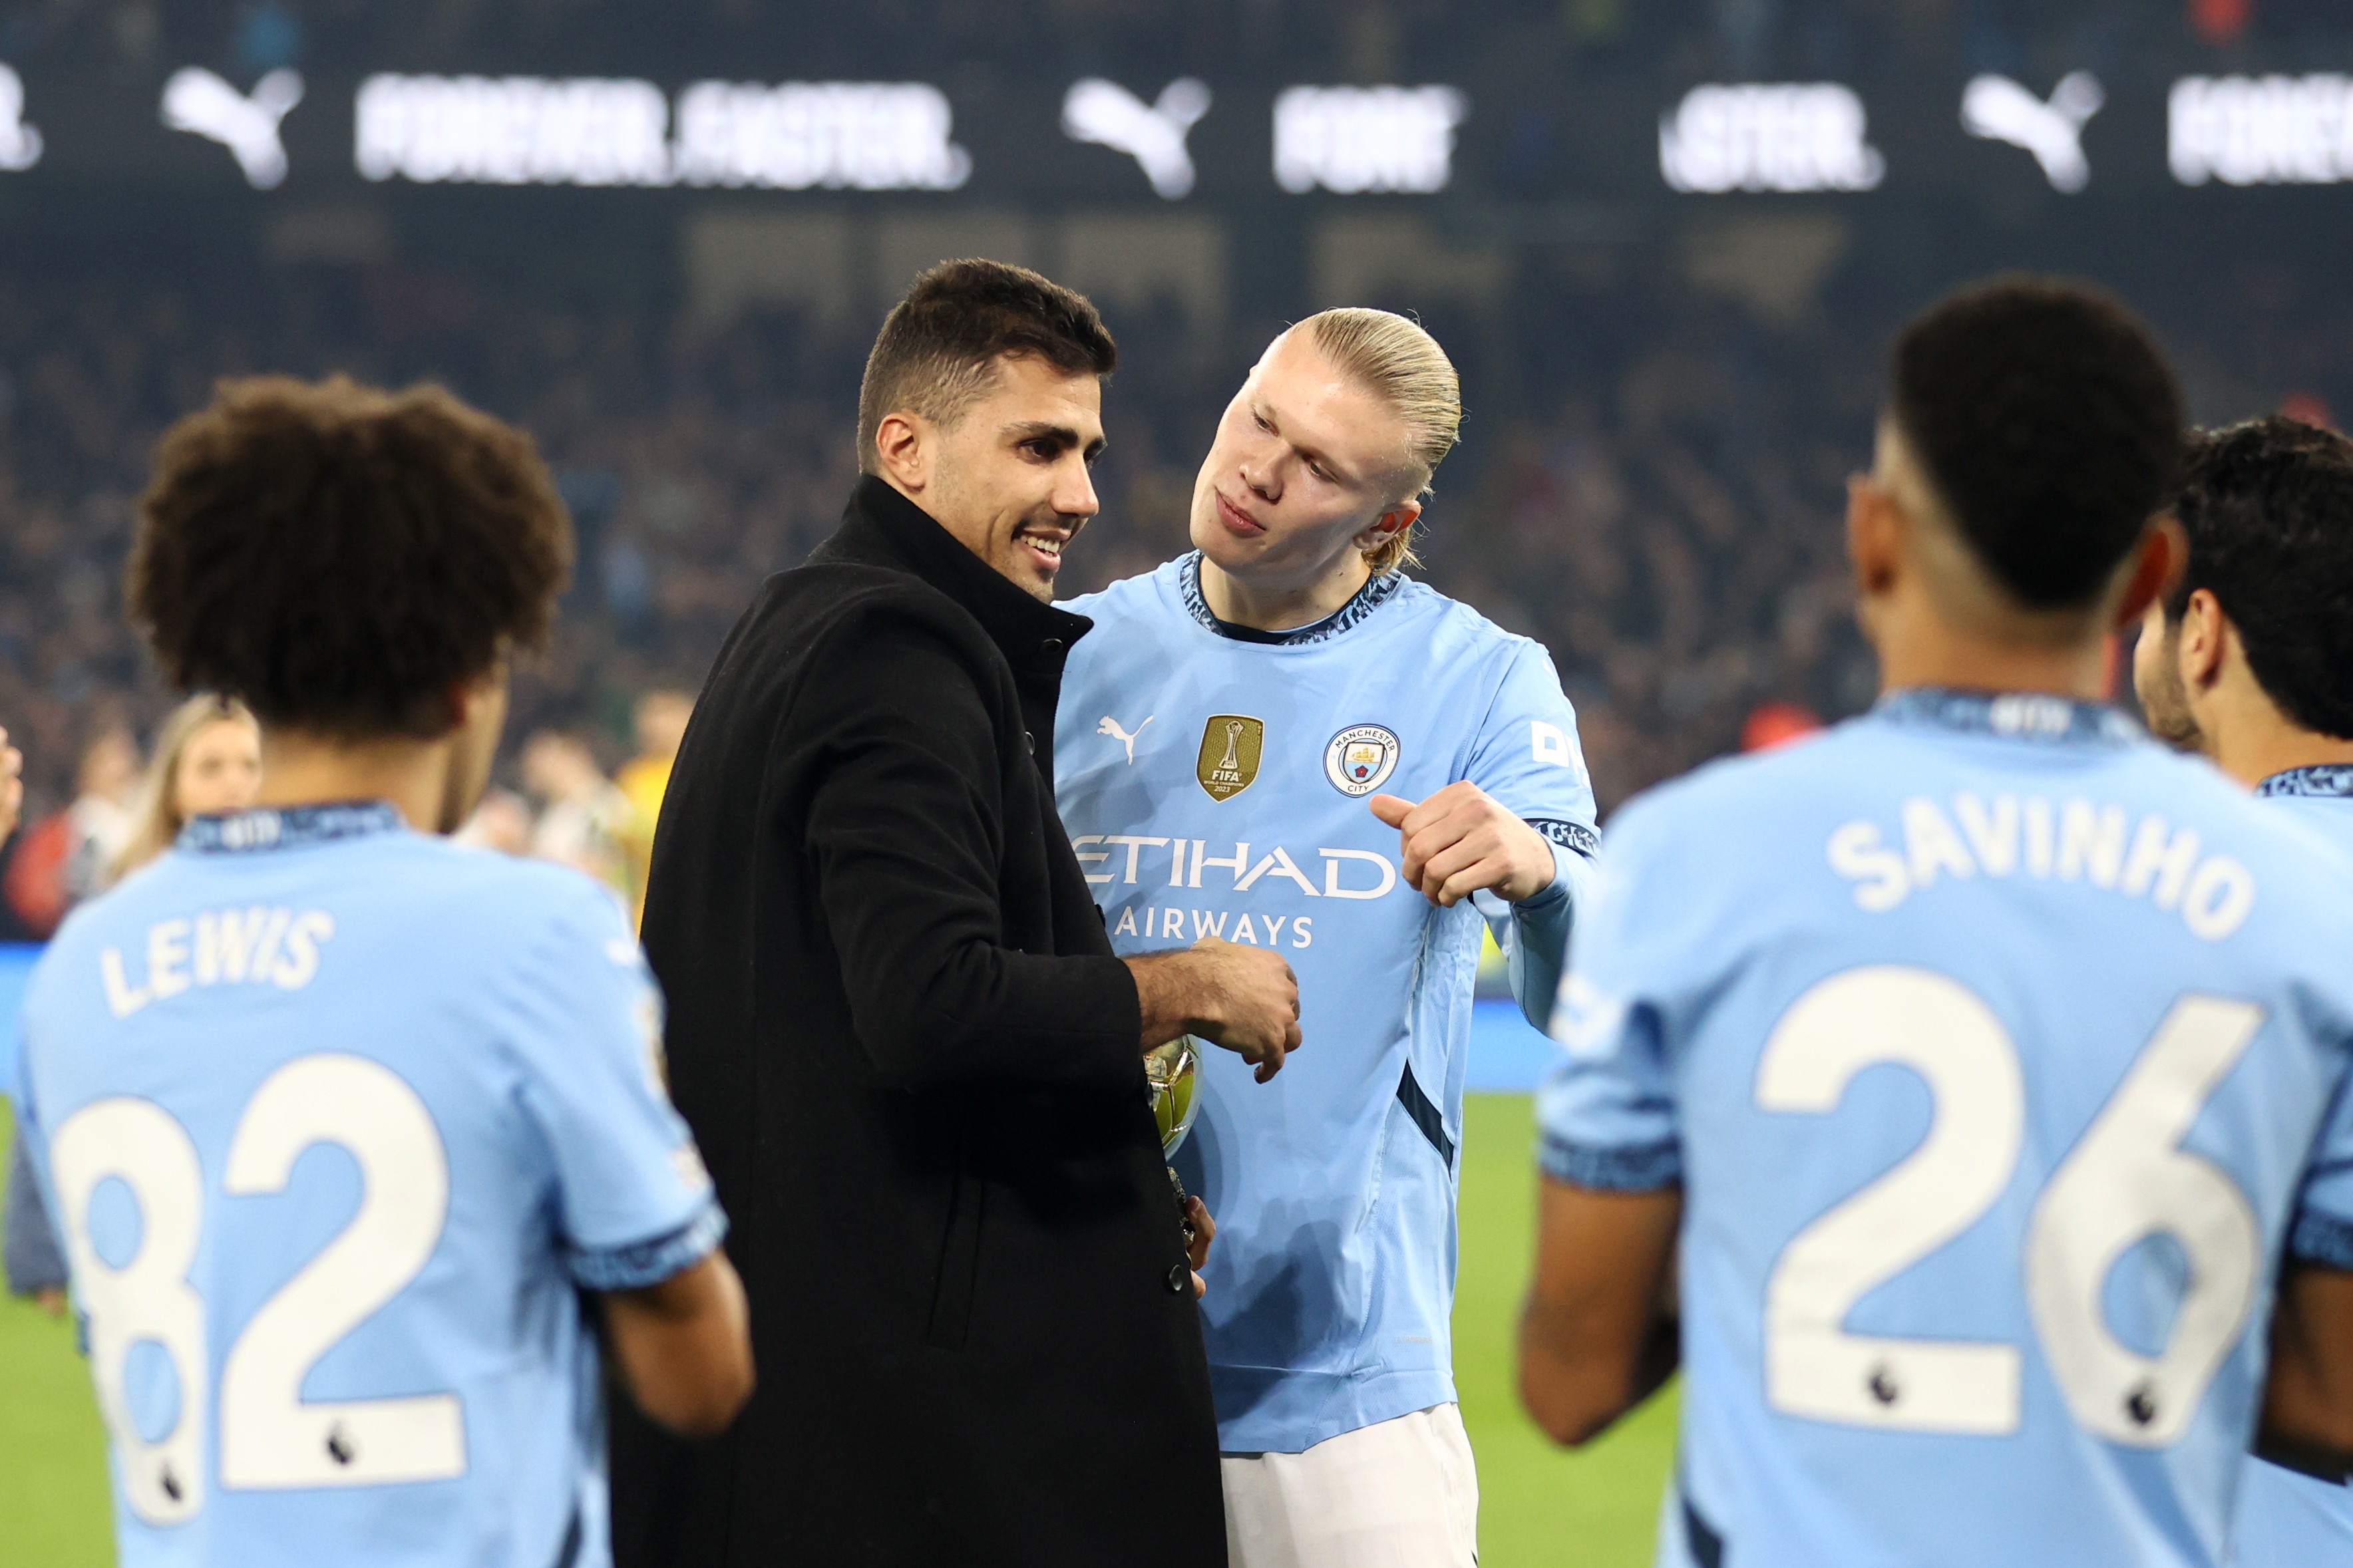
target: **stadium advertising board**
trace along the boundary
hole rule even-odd
[[[2163,4],[2122,16],[2078,3],[1945,37],[1874,15],[1804,30],[1701,5],[1580,7],[1537,18],[1504,0],[1388,21],[1354,44],[1211,5],[1177,35],[1136,19],[1071,37],[1037,20],[915,39],[874,16],[804,16],[728,31],[700,14],[663,20],[592,0],[562,37],[486,24],[423,40],[372,9],[258,46],[235,18],[174,26],[127,63],[93,35],[16,27],[0,40],[0,183],[96,181],[331,195],[377,186],[545,186],[1219,204],[1443,197],[1451,201],[1666,203],[1807,195],[1870,202],[2085,195],[2340,183],[2353,167],[2353,37],[2262,32],[2211,44]]]

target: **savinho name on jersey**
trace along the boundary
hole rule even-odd
[[[111,946],[100,951],[100,964],[109,1007],[117,1019],[126,1018],[153,1002],[165,1000],[192,989],[227,984],[272,984],[290,992],[305,986],[317,975],[322,945],[334,935],[333,917],[316,908],[298,913],[285,907],[256,906],[218,910],[158,921],[147,930],[142,984],[132,984],[121,950]]]
[[[1900,805],[1900,851],[1873,819],[1855,819],[1831,831],[1825,848],[1831,869],[1853,884],[1854,904],[1870,912],[1887,912],[1943,879],[2006,878],[2021,871],[2037,879],[2075,881],[2135,899],[2147,897],[2158,910],[2178,911],[2192,935],[2218,942],[2238,930],[2253,906],[2257,887],[2244,864],[2227,854],[2203,855],[2200,832],[2148,812],[2129,833],[2126,808],[2076,798],[2056,805],[2046,797],[2003,793],[1988,802],[1970,790],[1953,795],[1950,812],[1929,796],[1911,796]]]

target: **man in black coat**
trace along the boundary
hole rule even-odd
[[[672,775],[656,842],[643,939],[668,997],[670,1079],[736,1224],[728,1247],[749,1291],[760,1392],[726,1438],[687,1448],[619,1416],[614,1452],[619,1563],[1203,1568],[1226,1562],[1217,1446],[1187,1241],[1148,1106],[1142,1054],[1187,1030],[1242,1052],[1270,1077],[1299,1038],[1295,983],[1274,954],[1220,943],[1126,961],[1115,956],[1052,805],[1051,731],[1064,653],[1091,624],[1048,603],[1062,549],[1098,508],[1087,470],[1101,445],[1100,389],[1116,352],[1090,303],[1033,273],[983,261],[932,268],[887,319],[860,398],[861,477],[840,530],[801,567],[773,577],[731,634],[706,683]]]

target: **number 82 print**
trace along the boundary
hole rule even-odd
[[[254,1312],[224,1360],[219,1393],[220,1481],[232,1489],[364,1486],[456,1478],[467,1469],[460,1400],[450,1393],[364,1400],[303,1402],[300,1391],[307,1373],[330,1349],[416,1278],[437,1247],[448,1212],[447,1152],[426,1107],[409,1085],[378,1062],[348,1054],[314,1054],[285,1063],[263,1082],[237,1121],[222,1183],[228,1195],[280,1193],[303,1151],[323,1142],[343,1147],[359,1165],[364,1192],[352,1221]],[[79,1300],[88,1314],[92,1369],[133,1514],[153,1526],[193,1519],[204,1503],[203,1445],[209,1367],[205,1301],[188,1280],[204,1220],[204,1184],[196,1149],[183,1125],[151,1100],[118,1095],[81,1107],[59,1127],[49,1151]],[[146,1342],[168,1354],[178,1387],[172,1428],[151,1440],[133,1415],[125,1384],[131,1351]],[[92,1195],[109,1177],[124,1183],[138,1205],[137,1249],[118,1266],[100,1256],[89,1228]]]

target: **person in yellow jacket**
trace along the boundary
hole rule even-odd
[[[630,803],[631,813],[622,841],[628,863],[633,919],[641,919],[652,845],[661,805],[694,700],[685,691],[663,689],[647,691],[638,699],[633,710],[633,731],[639,753],[619,770],[615,782]]]

